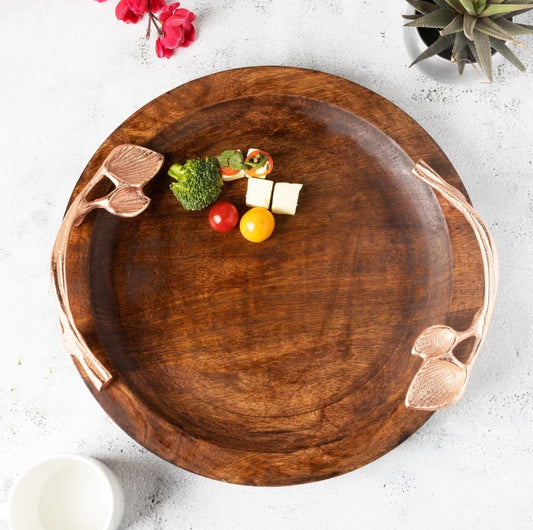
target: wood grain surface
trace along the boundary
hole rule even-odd
[[[91,391],[110,417],[140,444],[178,466],[214,479],[252,485],[284,485],[320,480],[353,470],[388,452],[414,433],[431,415],[405,408],[404,397],[421,360],[409,353],[415,337],[428,325],[446,323],[460,329],[468,324],[482,297],[482,270],[474,239],[461,215],[435,197],[432,191],[409,174],[413,161],[421,157],[464,193],[459,177],[442,151],[420,126],[387,100],[355,83],[320,72],[282,67],[257,67],[223,72],[184,84],[147,104],[117,129],[97,151],[80,178],[72,197],[86,184],[112,148],[122,143],[137,143],[164,154],[166,164],[148,191],[153,203],[140,217],[126,220],[98,211],[71,233],[66,277],[76,324],[99,359],[113,373],[114,381],[104,392]],[[303,183],[297,215],[276,217],[274,236],[262,244],[247,243],[237,230],[223,235],[209,228],[206,211],[185,212],[169,192],[168,166],[191,157],[216,155],[226,148],[263,148],[274,156],[273,181]],[[233,201],[243,214],[246,182],[236,180],[225,185],[220,199]]]

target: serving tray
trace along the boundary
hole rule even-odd
[[[152,200],[140,215],[129,218],[112,215],[111,203],[79,220],[64,238],[64,280],[70,320],[102,371],[110,375],[99,390],[87,376],[91,369],[80,355],[76,364],[96,399],[111,418],[141,445],[182,468],[222,481],[258,485],[289,485],[323,479],[354,470],[387,453],[415,432],[433,413],[408,406],[406,395],[421,365],[421,358],[410,354],[417,337],[436,323],[465,330],[484,301],[484,269],[476,238],[463,214],[410,172],[420,157],[456,188],[465,193],[459,177],[442,151],[422,128],[392,103],[355,83],[321,72],[285,67],[260,67],[225,71],[187,83],[155,99],[130,117],[102,144],[85,169],[71,196],[72,206],[116,146],[140,145],[163,156],[162,168],[150,182],[135,185]],[[171,164],[192,157],[216,155],[226,149],[265,148],[274,157],[273,181],[303,183],[296,216],[276,216],[276,230],[269,240],[256,245],[243,239],[238,229],[223,235],[209,228],[206,211],[187,212],[172,198],[166,173]],[[220,198],[235,203],[241,214],[245,211],[245,180],[226,183]],[[113,187],[104,179],[89,192],[96,197]]]

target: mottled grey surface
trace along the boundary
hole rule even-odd
[[[402,40],[401,2],[377,2],[357,0],[186,0],[181,4],[197,13],[198,40],[190,48],[181,50],[170,60],[157,59],[153,51],[154,41],[144,41],[144,26],[127,26],[113,19],[114,1],[100,4],[92,0],[36,0],[6,4],[0,17],[0,176],[5,197],[0,212],[0,405],[0,500],[23,468],[51,452],[74,451],[100,458],[115,470],[124,484],[128,506],[121,529],[144,530],[411,528],[456,529],[533,529],[533,312],[531,308],[533,256],[533,73],[521,74],[508,65],[499,65],[495,83],[441,84],[406,66],[409,62]],[[426,425],[400,447],[363,469],[317,484],[272,489],[233,486],[199,477],[169,465],[132,442],[107,416],[90,395],[62,347],[50,287],[48,267],[52,244],[70,193],[85,164],[107,135],[135,110],[163,92],[192,79],[228,68],[263,64],[307,67],[346,77],[381,94],[406,111],[430,133],[458,170],[475,204],[492,229],[500,251],[501,287],[493,323],[464,399],[454,408],[435,414]],[[517,52],[533,68],[533,51],[522,47]],[[531,14],[521,18],[532,24]]]

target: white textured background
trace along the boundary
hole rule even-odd
[[[51,452],[74,451],[100,458],[115,470],[124,484],[128,503],[122,529],[146,530],[275,529],[524,529],[533,529],[533,312],[531,307],[533,256],[533,73],[522,74],[506,64],[498,69],[495,84],[440,84],[407,66],[409,61],[402,41],[401,1],[321,0],[186,0],[181,4],[197,13],[198,41],[169,60],[158,59],[153,51],[154,41],[144,41],[144,25],[126,25],[113,18],[114,0],[100,5],[92,0],[33,0],[29,2],[3,2],[0,17],[0,176],[3,193],[0,218],[0,500],[24,467]],[[187,473],[157,458],[133,442],[110,420],[88,392],[62,346],[50,288],[48,267],[51,247],[71,190],[90,157],[111,131],[138,108],[165,91],[197,77],[230,68],[266,64],[313,68],[348,78],[388,98],[416,119],[435,139],[458,170],[476,206],[492,229],[500,250],[501,286],[494,320],[465,397],[456,407],[439,413],[405,443],[376,462],[341,477],[316,484],[270,489],[228,485]],[[518,49],[521,58],[533,69],[533,50]],[[533,23],[529,13],[521,20]]]

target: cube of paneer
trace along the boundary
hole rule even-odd
[[[272,192],[273,184],[274,184],[272,180],[249,177],[246,196],[246,205],[250,207],[260,207],[269,208]]]
[[[275,184],[272,202],[271,211],[276,214],[283,214],[294,215],[296,211],[300,191],[303,185],[298,183],[287,183],[281,182]]]

